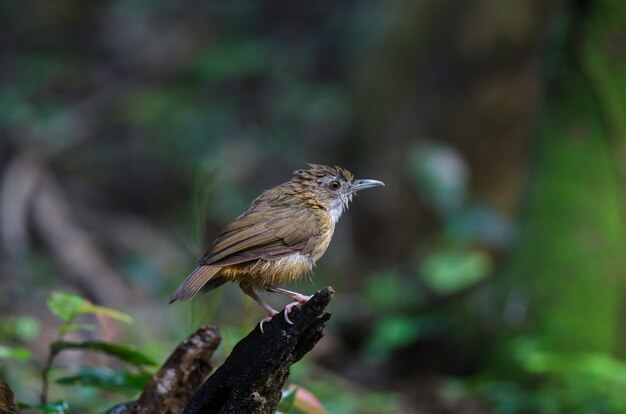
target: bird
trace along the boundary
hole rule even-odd
[[[257,295],[256,291],[266,291],[285,295],[294,300],[284,308],[284,318],[290,324],[289,313],[294,306],[305,303],[312,297],[281,288],[277,285],[296,280],[310,273],[318,259],[325,253],[331,240],[336,224],[356,193],[361,190],[385,185],[382,181],[367,179],[355,179],[352,173],[342,167],[313,164],[308,164],[309,168],[294,171],[290,180],[261,193],[242,214],[225,227],[198,262],[196,267],[172,294],[170,302],[189,300],[200,292],[206,293],[228,282],[238,282],[241,290],[259,304],[269,315],[260,322],[260,329],[263,333],[263,324],[279,313]]]

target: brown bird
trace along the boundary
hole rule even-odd
[[[199,292],[208,292],[227,282],[238,282],[242,291],[262,306],[270,314],[260,322],[261,332],[265,322],[278,313],[258,296],[254,290],[263,290],[283,294],[295,300],[285,307],[285,320],[290,323],[288,315],[293,306],[307,302],[311,297],[277,287],[277,285],[295,280],[311,271],[316,262],[325,252],[330,242],[337,222],[356,192],[363,189],[385,185],[381,181],[365,179],[355,180],[350,172],[338,166],[333,167],[309,164],[310,169],[295,171],[291,180],[264,192],[253,201],[246,211],[225,228],[199,261],[195,270],[187,277],[170,298],[170,302],[189,300]]]

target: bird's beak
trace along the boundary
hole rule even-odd
[[[375,187],[380,186],[384,186],[386,185],[382,182],[377,180],[367,179],[357,179],[359,180],[354,180],[351,190],[353,192],[355,192],[361,190]]]

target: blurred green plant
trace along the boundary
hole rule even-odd
[[[68,292],[55,291],[51,293],[47,302],[50,311],[64,321],[57,329],[58,335],[55,341],[50,344],[48,356],[41,373],[41,405],[32,408],[47,412],[62,412],[59,407],[66,403],[48,405],[48,393],[51,371],[58,355],[65,350],[72,350],[97,351],[116,358],[136,368],[139,372],[124,371],[114,371],[107,369],[83,367],[76,374],[56,379],[56,383],[63,386],[72,386],[79,385],[132,394],[144,388],[151,376],[143,367],[156,365],[155,361],[141,352],[127,346],[100,341],[69,342],[64,339],[69,332],[80,330],[92,330],[96,327],[92,324],[74,323],[75,319],[81,315],[89,314],[99,317],[104,317],[130,324],[134,321],[130,316],[111,308],[96,305],[84,298]],[[54,411],[47,411],[49,407]]]
[[[401,403],[401,399],[398,394],[386,391],[380,391],[361,386],[338,373],[321,368],[308,359],[304,359],[292,367],[289,386],[286,390],[298,389],[294,403],[294,408],[302,410],[308,414],[307,407],[319,407],[323,401],[323,412],[314,411],[310,414],[332,413],[337,414],[402,414],[408,411]],[[306,388],[296,384],[306,383]]]
[[[603,353],[566,353],[546,351],[535,339],[527,338],[513,340],[507,347],[507,353],[512,356],[513,365],[509,367],[508,375],[491,375],[487,373],[467,381],[449,381],[442,391],[444,398],[453,401],[468,395],[479,395],[491,403],[496,414],[510,414],[537,413],[541,414],[562,413],[582,414],[593,413],[626,413],[626,363]]]
[[[95,305],[86,299],[74,294],[66,292],[57,291],[50,294],[47,304],[52,313],[66,322],[60,326],[59,330],[69,331],[74,329],[83,329],[83,325],[78,325],[71,323],[75,318],[82,314],[104,315],[116,320],[129,324],[133,322],[132,317],[114,309]]]
[[[299,386],[292,385],[283,391],[280,402],[277,408],[276,414],[329,414],[326,410],[315,396],[309,391]]]
[[[589,5],[584,21],[578,16],[564,17],[549,60],[553,67],[539,127],[529,194],[521,221],[519,243],[501,279],[508,291],[515,289],[525,297],[523,308],[512,332],[501,331],[488,367],[466,389],[491,401],[495,413],[616,413],[626,413],[626,365],[623,360],[623,295],[626,270],[623,258],[626,229],[624,218],[624,145],[626,112],[623,103],[626,95],[623,47],[610,47],[616,39],[623,39],[623,19],[626,3],[613,0],[601,0]]]
[[[87,386],[105,390],[120,392],[126,394],[134,394],[142,391],[152,376],[150,372],[141,372],[135,373],[124,371],[117,371],[107,368],[81,367],[77,374],[57,379],[56,383],[62,385]]]
[[[9,340],[13,340],[22,342],[26,342],[34,339],[39,335],[40,327],[39,323],[35,318],[28,316],[17,316],[13,317],[9,317],[0,322],[0,337]]]
[[[416,188],[441,222],[442,230],[432,238],[418,242],[414,249],[414,254],[403,271],[388,269],[372,273],[365,284],[365,299],[377,316],[366,342],[365,353],[369,360],[376,363],[383,363],[396,351],[415,343],[421,339],[443,336],[452,337],[463,330],[455,329],[453,335],[443,329],[433,329],[434,325],[449,327],[462,324],[455,315],[444,315],[431,308],[431,304],[473,290],[493,272],[493,259],[484,246],[505,250],[511,247],[515,232],[512,224],[493,209],[471,204],[467,201],[468,185],[468,168],[460,153],[448,146],[432,141],[417,145],[408,155],[408,170]]]
[[[48,401],[50,379],[57,357],[63,352],[69,350],[94,351],[113,357],[129,365],[132,369],[115,370],[107,367],[99,367],[81,366],[78,370],[55,379],[53,383],[65,387],[78,387],[80,391],[86,387],[109,392],[115,392],[127,395],[134,395],[142,391],[154,374],[145,368],[157,365],[155,361],[144,353],[125,345],[95,340],[76,342],[66,340],[66,335],[71,332],[83,330],[95,330],[98,326],[87,323],[75,323],[76,319],[82,315],[92,315],[99,319],[103,317],[130,324],[134,321],[132,317],[117,310],[93,304],[88,300],[76,294],[54,290],[49,296],[47,303],[49,310],[63,321],[57,328],[57,337],[49,346],[49,353],[41,372],[41,395],[39,404],[18,402],[19,408],[48,413],[66,414],[70,412],[70,403],[65,400]],[[284,391],[277,412],[281,414],[328,414],[314,394],[298,386],[292,386]],[[38,323],[30,317],[17,317],[6,321],[6,326],[23,323],[26,327],[13,334],[32,340],[34,332],[38,332]],[[22,361],[30,360],[31,356],[27,348],[19,347],[2,346],[0,348],[0,358]]]
[[[12,359],[21,361],[25,361],[30,359],[30,352],[28,349],[20,347],[14,347],[4,346],[0,345],[0,359],[3,358]]]
[[[445,216],[453,214],[463,207],[465,203],[469,176],[468,168],[460,153],[450,147],[434,142],[425,142],[416,147],[409,156],[411,175],[415,184],[426,201],[432,204],[436,210]]]
[[[485,252],[475,249],[451,250],[435,251],[424,260],[422,267],[422,279],[432,290],[441,295],[446,295],[453,294],[472,286],[487,277],[490,273],[492,267],[490,258]]]
[[[293,412],[296,394],[297,394],[297,389],[289,389],[282,392],[281,399],[277,408],[276,414],[289,414]]]
[[[411,344],[418,338],[421,331],[420,326],[420,318],[416,316],[406,315],[395,313],[390,313],[379,318],[375,321],[371,337],[366,346],[366,355],[374,362],[384,362],[389,356],[393,350]]]
[[[365,297],[367,301],[376,311],[383,312],[393,311],[415,303],[420,300],[419,293],[412,290],[407,289],[406,281],[400,273],[394,270],[389,269],[382,271],[374,272],[366,281],[364,292]]]
[[[61,400],[60,401],[50,402],[50,403],[34,405],[21,402],[18,403],[18,407],[21,409],[33,410],[48,414],[69,414],[70,412],[68,402]]]

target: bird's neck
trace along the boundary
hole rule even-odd
[[[317,194],[312,186],[308,186],[290,181],[272,189],[263,192],[252,204],[248,211],[249,212],[261,206],[266,206],[276,208],[286,207],[293,208],[305,208],[319,211],[322,210],[326,212],[331,220],[334,227],[337,222],[347,207],[352,198],[352,194],[346,194],[331,200],[324,199]]]

